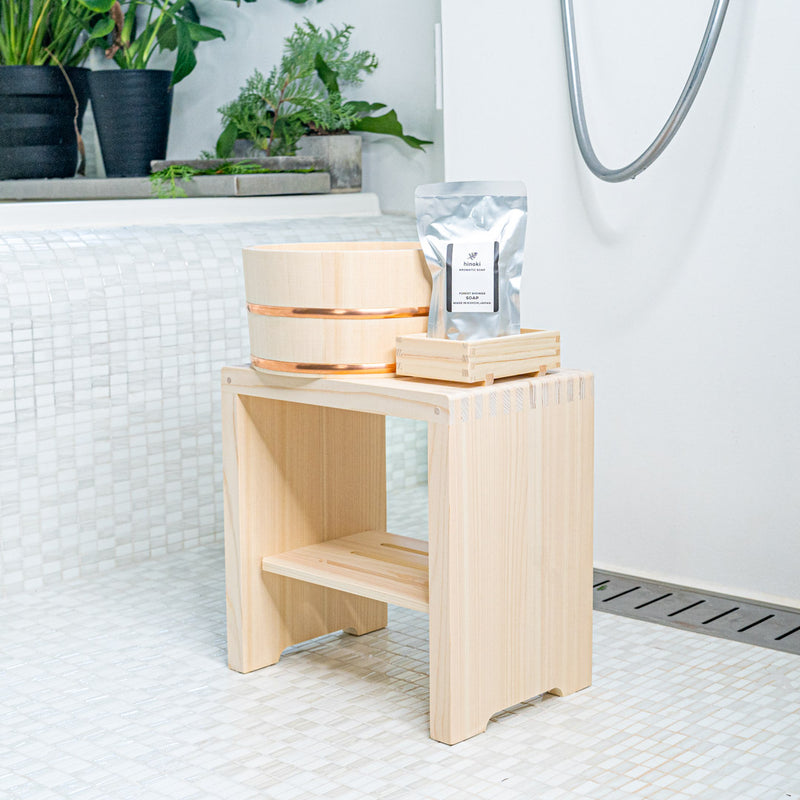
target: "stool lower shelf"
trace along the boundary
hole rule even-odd
[[[367,531],[299,548],[264,558],[262,562],[262,571],[283,576],[428,613],[428,551],[427,542],[382,531]]]

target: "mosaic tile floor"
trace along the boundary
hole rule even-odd
[[[551,800],[571,798],[673,800],[783,800],[800,796],[800,657],[596,612],[593,687],[567,698],[540,697],[498,716],[484,734],[450,748],[428,739],[427,620],[424,614],[391,608],[389,628],[360,638],[337,633],[291,649],[276,666],[243,676],[226,668],[222,547],[213,544],[12,598],[0,606],[0,799],[223,800],[322,798]],[[393,508],[397,532],[416,532],[425,521],[420,489],[396,493]]]

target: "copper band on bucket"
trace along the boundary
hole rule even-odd
[[[395,363],[362,364],[337,364],[315,363],[292,362],[264,359],[251,354],[251,363],[255,367],[272,371],[311,374],[382,374],[395,372]]]
[[[345,318],[364,319],[390,319],[407,318],[427,316],[429,312],[429,307],[378,308],[370,309],[328,308],[295,308],[291,307],[263,305],[248,303],[247,310],[251,313],[266,316],[323,319]]]

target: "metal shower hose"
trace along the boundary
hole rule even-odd
[[[572,116],[579,149],[587,166],[595,176],[608,182],[619,182],[634,178],[656,160],[675,135],[683,122],[701,86],[719,37],[729,0],[714,0],[708,23],[693,67],[681,94],[672,112],[657,136],[642,154],[626,166],[612,170],[600,162],[592,146],[585,119],[575,31],[573,0],[561,0],[564,41]]]

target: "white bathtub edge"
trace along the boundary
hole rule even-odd
[[[0,203],[0,232],[47,230],[70,228],[99,228],[152,225],[257,222],[272,219],[347,216],[379,216],[381,212],[377,195],[373,193],[353,193],[349,194],[301,195],[243,198],[196,198]]]

